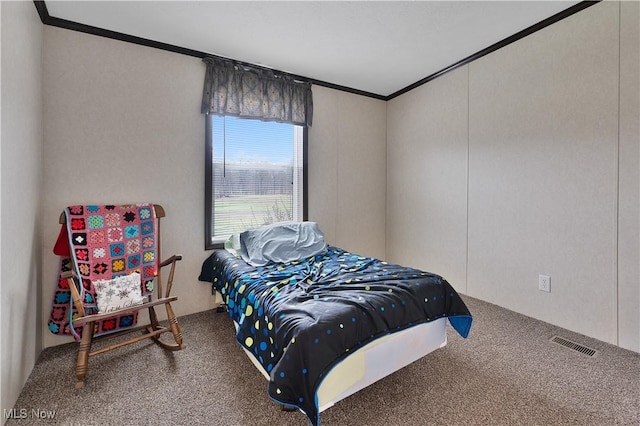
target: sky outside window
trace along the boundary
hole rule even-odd
[[[214,116],[213,123],[213,145],[214,161],[223,161],[227,163],[263,163],[283,165],[291,165],[293,154],[293,137],[294,127],[290,124],[238,118],[229,116]]]

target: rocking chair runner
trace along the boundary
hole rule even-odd
[[[59,334],[71,334],[80,341],[76,366],[77,388],[82,388],[88,368],[89,357],[149,338],[168,350],[175,351],[184,348],[180,328],[171,305],[178,297],[170,296],[176,263],[183,258],[178,254],[160,262],[160,219],[166,215],[161,205],[138,204],[122,206],[70,206],[60,215],[60,222],[63,226],[54,252],[62,255],[61,270],[50,323],[50,330]],[[92,351],[93,342],[127,334],[143,330],[143,334]],[[168,327],[160,326],[154,307],[163,304],[166,308]],[[149,324],[136,326],[138,311],[148,308]],[[170,266],[164,296],[161,269]],[[123,303],[119,296],[126,296],[133,289],[138,298]],[[159,337],[170,332],[176,343],[166,342]],[[116,306],[105,306],[105,299],[114,296],[116,300]],[[73,305],[66,309],[55,302],[70,300]],[[138,293],[136,279],[140,276],[140,293]],[[122,287],[122,277],[128,282],[128,287]],[[154,283],[157,297],[153,299]],[[65,298],[64,290],[68,285],[68,293]],[[128,278],[133,278],[133,285]]]

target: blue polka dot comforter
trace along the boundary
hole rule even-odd
[[[340,248],[329,246],[324,254],[285,264],[275,263],[254,267],[224,250],[216,250],[206,262],[212,269],[210,279],[227,304],[230,317],[239,325],[237,341],[252,354],[270,375],[268,395],[280,404],[300,408],[314,425],[319,425],[320,421],[316,392],[325,375],[351,352],[382,336],[443,317],[448,317],[450,323],[459,334],[466,338],[471,328],[472,317],[463,301],[448,282],[437,275],[346,252]]]

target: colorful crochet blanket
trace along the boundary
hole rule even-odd
[[[82,283],[81,295],[87,314],[97,313],[96,293],[93,284],[94,280],[106,280],[136,272],[140,272],[142,296],[149,296],[153,290],[153,281],[157,274],[157,224],[153,205],[148,203],[128,205],[80,205],[67,207],[64,211],[66,222],[62,227],[54,248],[54,253],[60,256],[60,265],[48,326],[52,333],[62,335],[73,335],[76,340],[80,339],[83,326],[74,326],[73,321],[79,316],[73,304],[67,280],[61,278],[61,274],[74,268]],[[94,332],[96,336],[115,332],[135,325],[137,320],[137,311],[96,322]]]

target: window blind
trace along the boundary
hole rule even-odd
[[[302,220],[303,178],[302,142],[303,136],[302,127],[286,123],[270,122],[226,116],[214,115],[212,121],[212,204],[211,227],[213,231],[212,242],[221,242],[231,234],[278,221],[295,220]]]

